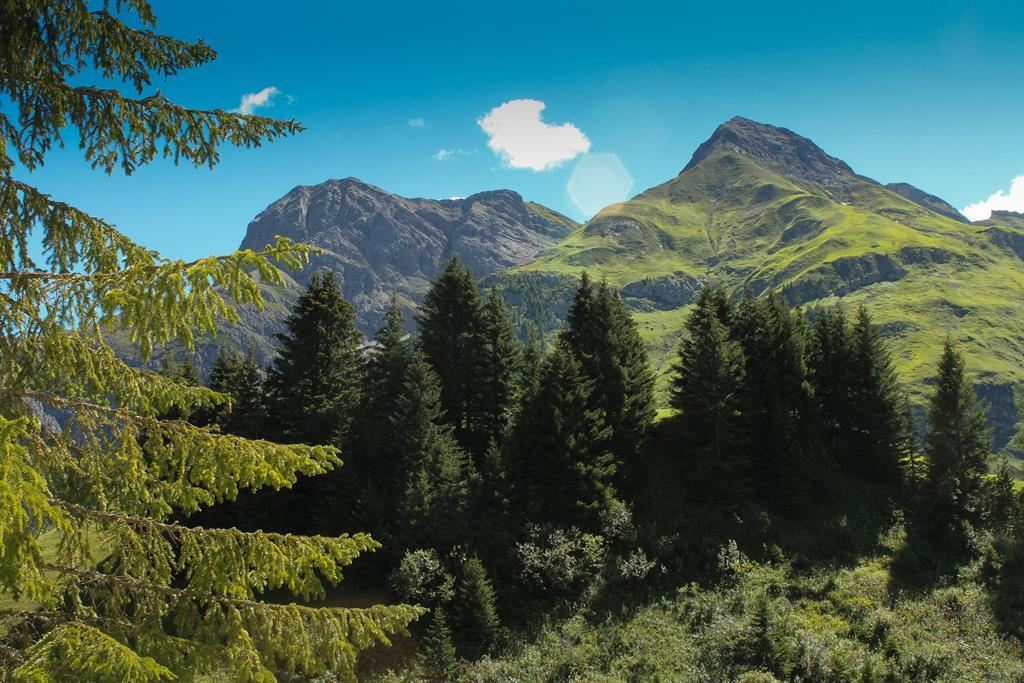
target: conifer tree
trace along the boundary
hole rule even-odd
[[[425,631],[422,640],[423,651],[427,660],[434,669],[442,682],[446,683],[457,681],[460,674],[458,655],[455,647],[444,607],[437,607],[432,612],[430,622]]]
[[[892,487],[898,486],[902,480],[900,460],[905,454],[913,437],[913,426],[907,422],[912,418],[906,408],[906,398],[899,385],[899,380],[888,349],[865,307],[861,306],[852,326],[850,344],[851,351],[849,405],[853,433],[851,440],[854,452],[860,454],[858,461],[853,463],[852,473]]]
[[[926,501],[933,517],[945,520],[966,518],[976,503],[975,497],[990,454],[990,437],[984,409],[966,376],[964,359],[951,340],[947,339],[938,366],[935,391],[931,399],[928,414],[928,432],[925,438],[925,450],[929,461],[926,485]]]
[[[480,426],[478,439],[486,439],[487,444],[502,442],[509,425],[513,410],[522,356],[521,346],[516,336],[508,310],[497,290],[492,290],[482,308],[481,324],[482,346],[476,386],[479,397],[475,404]]]
[[[402,394],[398,399],[389,434],[397,456],[401,457],[401,470],[405,475],[397,527],[399,539],[397,550],[404,547],[427,546],[441,549],[450,548],[466,536],[466,513],[469,500],[469,485],[476,477],[472,463],[456,442],[450,426],[444,423],[439,383],[433,370],[421,355],[417,355],[407,367]]]
[[[266,429],[265,423],[266,417],[263,392],[263,378],[255,357],[255,352],[250,348],[244,356],[229,349],[222,349],[211,370],[209,387],[213,390],[231,396],[231,402],[221,410],[217,411],[215,420],[225,432],[251,439],[259,438]]]
[[[705,288],[698,296],[686,325],[686,334],[681,344],[671,388],[672,406],[680,412],[677,421],[681,435],[680,454],[695,497],[727,507],[741,500],[748,489],[747,455],[741,401],[744,377],[744,357],[739,343],[731,339],[728,327],[722,322],[732,317],[729,303],[721,289]]]
[[[841,308],[836,306],[825,309],[816,319],[812,327],[808,346],[807,363],[808,378],[813,390],[818,430],[827,451],[838,463],[850,469],[850,459],[863,456],[853,443],[855,432],[854,408],[852,395],[854,380],[854,352],[851,339],[849,321]]]
[[[332,272],[322,271],[314,275],[306,289],[296,302],[286,322],[287,332],[275,335],[280,345],[266,380],[268,410],[271,414],[275,436],[287,442],[340,445],[345,444],[360,395],[362,357],[360,349],[361,336],[355,325],[355,310],[342,296]]]
[[[619,486],[636,490],[645,468],[642,460],[643,444],[654,417],[654,378],[639,331],[618,293],[604,283],[595,288],[584,272],[567,317],[568,327],[561,337],[581,366],[584,375],[594,382],[593,393],[594,405],[602,411],[611,430],[610,448],[619,462],[618,479]]]
[[[376,525],[388,520],[399,504],[404,485],[401,464],[402,455],[394,446],[390,438],[393,420],[398,410],[398,402],[404,391],[407,369],[413,357],[413,344],[405,331],[402,310],[397,296],[393,295],[366,362],[361,401],[352,433],[350,458],[346,466],[346,481],[350,483],[339,502],[350,506],[344,512],[353,513],[363,525]]]
[[[263,304],[258,283],[284,284],[276,265],[297,269],[310,251],[280,239],[266,249],[184,262],[166,259],[134,243],[112,225],[45,194],[14,174],[38,169],[69,127],[88,163],[105,171],[130,173],[159,156],[214,167],[221,144],[250,147],[302,129],[298,124],[218,110],[189,110],[152,91],[151,81],[212,61],[216,54],[205,43],[180,40],[154,32],[156,18],[146,0],[100,4],[41,0],[0,4],[0,90],[4,104],[0,127],[0,592],[22,600],[0,616],[0,678],[40,681],[163,680],[212,674],[234,680],[272,680],[277,672],[312,678],[327,673],[353,680],[357,653],[400,632],[422,611],[408,606],[321,609],[260,601],[263,592],[283,589],[303,600],[319,598],[358,554],[378,547],[368,536],[302,537],[185,526],[170,519],[234,497],[240,490],[288,487],[299,477],[322,474],[341,463],[333,448],[258,442],[158,417],[173,409],[185,412],[226,403],[225,395],[128,366],[113,353],[104,333],[123,329],[145,360],[156,346],[176,338],[190,347],[196,333],[214,333],[217,319],[239,320],[233,303]],[[32,402],[62,411],[66,423],[57,430],[38,417]],[[105,88],[80,84],[93,75],[113,84]]]
[[[452,425],[458,442],[474,456],[482,454],[489,442],[486,426],[481,421],[479,400],[481,393],[477,372],[484,365],[483,308],[476,282],[471,274],[454,255],[433,283],[425,297],[417,315],[420,337],[420,348],[440,380],[442,405],[447,422]]]
[[[527,521],[549,523],[559,526],[576,526],[593,532],[600,529],[601,514],[610,508],[616,494],[613,480],[616,464],[609,447],[611,432],[600,409],[594,407],[593,382],[584,375],[579,363],[564,344],[559,344],[545,359],[539,386],[535,393],[526,397],[515,428],[509,450],[509,473],[514,509]]]
[[[475,660],[487,652],[495,643],[499,636],[501,626],[496,607],[496,595],[485,568],[478,558],[472,557],[464,562],[457,586],[454,604],[456,609],[458,641],[464,654],[468,659]]]
[[[814,482],[820,478],[821,464],[816,459],[809,439],[811,398],[805,378],[803,329],[798,319],[776,293],[770,292],[760,297],[746,296],[739,304],[732,329],[734,336],[742,346],[746,362],[741,407],[749,433],[748,451],[753,473],[763,495],[784,506],[796,508],[810,503]]]

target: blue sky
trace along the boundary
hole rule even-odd
[[[217,62],[153,86],[186,106],[237,108],[244,94],[277,89],[258,113],[301,120],[307,132],[255,151],[225,150],[223,163],[213,171],[157,163],[128,178],[90,171],[73,148],[53,154],[31,181],[46,191],[115,222],[129,235],[169,256],[186,258],[229,251],[239,244],[249,219],[293,187],[351,175],[401,195],[446,198],[504,186],[576,218],[586,217],[568,189],[578,164],[577,198],[589,207],[606,195],[610,203],[628,188],[631,195],[675,176],[717,125],[736,114],[793,129],[880,182],[908,181],[961,207],[1009,189],[1014,178],[1024,175],[1024,2],[865,2],[571,3],[519,1],[512,3],[301,2],[154,0],[161,31],[185,38],[203,38],[220,52]],[[542,121],[560,127],[552,131],[537,124],[534,103],[498,110],[491,140],[481,123],[488,113],[516,99],[543,102]]]

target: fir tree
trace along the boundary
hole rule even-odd
[[[401,465],[402,454],[396,449],[390,437],[392,424],[398,409],[398,402],[404,391],[407,369],[413,357],[413,344],[405,331],[402,310],[397,297],[393,295],[366,362],[361,401],[352,432],[346,491],[339,502],[349,508],[340,512],[354,514],[363,525],[377,525],[386,522],[399,504],[404,487]]]
[[[906,408],[906,398],[899,386],[899,381],[890,353],[866,309],[862,305],[858,310],[851,332],[850,347],[851,352],[850,373],[849,410],[851,415],[853,452],[860,454],[858,461],[852,463],[852,473],[892,487],[898,486],[902,479],[900,460],[910,446],[913,435],[913,425],[908,422],[912,419]]]
[[[482,423],[479,402],[481,391],[477,374],[484,364],[483,308],[478,289],[472,275],[454,255],[432,285],[421,304],[417,319],[420,335],[420,348],[439,378],[442,390],[441,399],[447,422],[452,425],[458,442],[475,456],[483,453],[489,442],[487,426]]]
[[[568,327],[561,337],[581,366],[584,375],[592,381],[594,405],[602,411],[611,430],[610,448],[619,462],[618,484],[637,491],[645,469],[642,459],[644,441],[654,418],[654,378],[639,331],[618,293],[603,283],[595,289],[584,272],[567,317]]]
[[[229,395],[232,401],[216,413],[215,420],[225,432],[252,439],[260,437],[266,429],[266,415],[263,392],[263,379],[255,357],[255,352],[250,348],[244,357],[229,349],[222,349],[211,370],[209,387],[214,390]]]
[[[398,525],[399,547],[421,547],[450,548],[466,536],[466,513],[469,500],[469,483],[476,477],[472,463],[456,442],[450,426],[444,423],[439,384],[435,373],[422,356],[416,356],[408,366],[402,393],[397,400],[389,434],[396,456],[401,458],[401,471],[405,473]]]
[[[430,622],[425,631],[422,640],[423,651],[427,660],[436,672],[440,680],[446,683],[457,681],[460,675],[461,669],[444,608],[438,607],[433,610]]]
[[[807,365],[808,380],[813,388],[818,430],[828,453],[839,463],[848,469],[852,469],[850,459],[864,456],[853,443],[855,431],[855,407],[853,403],[854,368],[854,355],[848,319],[842,309],[836,306],[824,310],[814,321],[808,346]]]
[[[331,272],[323,271],[313,275],[309,284],[297,301],[286,322],[287,331],[276,335],[279,345],[278,352],[266,379],[268,409],[277,437],[289,442],[342,445],[346,442],[352,417],[359,402],[362,358],[360,348],[361,336],[355,326],[355,310],[343,297]]]
[[[928,470],[926,484],[926,501],[933,519],[945,521],[966,518],[976,504],[975,497],[990,454],[990,437],[984,409],[966,377],[964,359],[948,338],[938,365],[935,392],[931,399],[928,414],[928,432],[925,438],[925,449],[928,460]]]
[[[748,451],[753,474],[763,496],[787,507],[798,508],[811,502],[814,482],[820,479],[821,463],[816,460],[809,435],[810,428],[811,396],[805,377],[803,328],[799,320],[774,292],[759,297],[747,296],[739,303],[732,328],[734,337],[741,344],[745,358],[745,371],[741,407],[749,434]]]
[[[500,633],[501,624],[497,613],[495,592],[482,562],[475,557],[467,560],[463,565],[456,590],[454,605],[456,610],[458,639],[461,649],[468,659],[474,660],[485,654],[496,642]]]
[[[599,530],[602,513],[610,508],[616,495],[613,479],[616,465],[609,447],[611,432],[600,409],[593,406],[593,381],[586,377],[573,355],[563,344],[559,344],[545,359],[539,387],[535,393],[525,398],[509,448],[509,473],[514,509],[528,521],[552,523],[557,526],[576,526],[593,531]]]
[[[745,434],[740,404],[744,378],[744,358],[740,344],[730,338],[729,330],[723,322],[731,317],[728,301],[721,290],[706,288],[699,295],[686,325],[686,335],[682,341],[671,387],[672,406],[680,412],[677,421],[682,439],[679,445],[683,462],[695,497],[727,506],[739,502],[748,488]]]
[[[313,678],[327,673],[353,680],[356,653],[399,633],[422,611],[414,607],[316,608],[262,602],[265,591],[287,590],[300,600],[319,599],[355,556],[378,547],[368,536],[300,537],[186,526],[170,520],[249,490],[292,486],[298,477],[322,474],[341,463],[334,448],[258,442],[158,417],[173,409],[188,412],[225,403],[225,395],[126,365],[115,354],[103,333],[123,330],[145,361],[157,346],[177,338],[190,348],[196,333],[214,334],[216,319],[239,320],[234,303],[261,305],[260,283],[285,284],[277,265],[297,269],[310,251],[281,240],[259,253],[249,250],[187,262],[167,260],[129,240],[112,225],[45,194],[14,176],[15,170],[35,171],[70,127],[87,162],[107,172],[133,172],[159,155],[199,166],[215,166],[222,144],[250,147],[302,129],[298,124],[219,110],[189,110],[152,91],[151,82],[211,61],[216,54],[205,43],[183,41],[155,33],[155,16],[146,0],[104,4],[39,0],[0,5],[0,91],[5,104],[0,119],[0,439],[0,592],[35,603],[31,610],[7,607],[0,618],[0,678],[16,680],[157,680],[214,674],[236,680],[270,679],[277,673]],[[58,430],[38,418],[33,402],[61,411],[66,421]],[[98,565],[92,559],[98,534],[109,553]],[[109,88],[77,85],[92,75],[105,79]],[[55,554],[45,547],[55,538],[61,548]]]
[[[475,401],[475,411],[479,417],[479,439],[486,439],[487,444],[502,443],[512,415],[522,356],[521,346],[516,336],[506,305],[498,292],[493,289],[482,308],[481,326],[482,346],[476,385],[479,400]]]

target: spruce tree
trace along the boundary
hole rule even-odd
[[[614,478],[616,463],[609,447],[611,431],[592,396],[594,382],[584,375],[579,363],[564,344],[559,344],[545,359],[539,386],[535,394],[525,397],[509,447],[509,473],[513,507],[523,520],[566,527],[574,525],[589,531],[599,531],[602,513],[608,510],[616,497]]]
[[[619,464],[617,480],[620,487],[636,491],[646,471],[642,458],[644,441],[655,416],[654,399],[654,378],[638,328],[618,293],[604,282],[596,288],[584,272],[567,317],[568,326],[561,338],[581,366],[584,376],[593,381],[593,404],[602,411],[611,430],[610,447]]]
[[[478,558],[473,557],[464,562],[456,589],[454,604],[457,621],[457,639],[462,651],[468,659],[474,660],[487,653],[499,637],[501,626],[496,607],[496,595],[485,568]]]
[[[838,463],[848,469],[852,469],[850,459],[864,456],[853,443],[856,431],[853,398],[855,367],[849,321],[841,308],[837,306],[825,309],[815,320],[811,330],[807,358],[807,374],[814,393],[815,416],[820,437],[829,455]]]
[[[341,464],[331,447],[258,442],[158,417],[173,409],[185,412],[226,403],[227,396],[127,365],[116,356],[105,334],[122,330],[145,361],[157,346],[175,339],[190,347],[196,333],[214,334],[217,318],[238,321],[235,303],[261,305],[260,283],[285,284],[277,266],[299,268],[310,251],[279,239],[272,247],[186,262],[166,259],[133,242],[109,223],[44,194],[14,174],[38,170],[63,133],[74,136],[87,163],[108,173],[129,173],[161,156],[202,166],[216,166],[222,144],[250,147],[302,129],[297,123],[222,111],[186,109],[151,88],[151,82],[209,62],[216,54],[204,43],[183,41],[154,32],[156,18],[146,0],[101,4],[41,0],[0,4],[0,93],[5,104],[0,123],[0,471],[0,592],[21,599],[0,614],[0,679],[41,681],[160,680],[211,675],[237,680],[270,679],[277,673],[313,678],[328,673],[354,680],[356,654],[401,632],[422,610],[404,606],[314,608],[261,601],[267,591],[284,590],[303,600],[319,599],[355,556],[378,547],[368,536],[301,537],[186,526],[171,519],[234,497],[242,490],[288,487],[299,477],[321,474]],[[36,415],[37,403],[62,412],[65,422],[59,429]],[[107,87],[80,85],[93,76],[105,79]]]
[[[460,665],[445,611],[443,607],[437,607],[432,611],[431,618],[422,638],[423,653],[441,681],[445,683],[457,681],[460,674]]]
[[[686,325],[686,333],[681,344],[671,386],[671,403],[680,414],[676,420],[681,438],[679,456],[694,497],[728,507],[741,501],[749,488],[745,431],[741,409],[741,396],[744,378],[744,358],[740,344],[730,338],[729,329],[723,321],[732,317],[728,300],[720,289],[706,288],[699,294]]]
[[[488,446],[492,443],[502,443],[509,425],[513,410],[522,357],[522,348],[516,336],[508,310],[497,290],[492,290],[482,308],[481,325],[482,346],[476,385],[478,399],[475,403],[476,412],[479,417],[479,439],[485,439]]]
[[[263,378],[255,357],[255,352],[250,348],[244,356],[229,349],[222,349],[211,370],[209,387],[215,391],[229,395],[232,401],[216,413],[215,420],[225,432],[252,439],[260,437],[266,431],[266,416],[263,392]]]
[[[451,427],[444,423],[438,378],[422,355],[417,355],[407,367],[402,393],[397,401],[387,438],[392,442],[396,457],[401,458],[401,470],[405,476],[397,523],[398,550],[409,547],[451,548],[466,537],[466,513],[469,500],[469,485],[476,478],[472,463],[456,442]]]
[[[350,441],[350,456],[346,468],[346,490],[340,502],[346,508],[339,514],[354,514],[363,526],[385,524],[399,504],[404,485],[401,463],[402,455],[395,447],[390,437],[394,417],[405,386],[407,369],[413,357],[413,343],[405,331],[402,310],[397,297],[393,295],[381,327],[377,332],[366,363],[361,400]]]
[[[482,454],[489,442],[486,425],[482,423],[479,400],[481,395],[478,373],[484,363],[483,308],[476,282],[471,274],[454,255],[432,284],[421,305],[417,315],[420,337],[420,348],[440,380],[442,405],[447,422],[452,425],[458,442],[474,456]]]
[[[860,454],[858,461],[851,463],[853,473],[891,487],[897,487],[902,481],[900,461],[908,449],[913,438],[913,426],[907,422],[912,418],[906,408],[906,398],[899,385],[899,380],[889,351],[865,307],[860,306],[851,331],[850,348],[851,352],[849,406],[851,418],[853,452]]]
[[[925,451],[928,458],[928,470],[926,482],[926,502],[932,517],[944,520],[968,518],[976,503],[975,497],[990,454],[990,437],[985,411],[966,376],[964,359],[951,340],[947,339],[938,366],[935,391],[931,399],[928,414],[928,432],[925,438]]]
[[[746,296],[739,304],[732,327],[733,335],[742,347],[746,361],[741,406],[749,434],[748,452],[753,474],[762,496],[792,510],[806,506],[812,499],[812,493],[821,475],[821,464],[817,459],[809,433],[812,427],[811,396],[805,377],[803,325],[777,294],[770,292],[760,297]]]
[[[342,296],[332,272],[322,271],[314,274],[308,286],[296,302],[286,322],[286,332],[275,335],[280,344],[266,380],[268,410],[277,437],[287,442],[340,445],[345,444],[360,395],[362,357],[360,347],[361,336],[355,325],[355,310]]]

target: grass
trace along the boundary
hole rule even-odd
[[[963,224],[931,212],[882,187],[865,181],[855,186],[845,203],[819,189],[802,187],[737,153],[720,149],[695,168],[624,203],[612,205],[532,262],[509,272],[509,279],[528,273],[577,276],[584,271],[620,287],[647,278],[683,273],[739,291],[748,286],[757,291],[767,286],[811,293],[803,305],[840,303],[850,309],[864,304],[889,337],[899,371],[915,402],[922,403],[946,336],[962,344],[970,370],[982,385],[1019,385],[1024,383],[1024,264],[1013,252],[990,242],[990,226]],[[673,310],[639,311],[636,316],[663,389],[686,314],[685,307]],[[878,255],[896,261],[906,273],[894,281],[848,284],[832,267],[841,258],[868,267]],[[816,283],[823,283],[823,293],[815,293]]]

